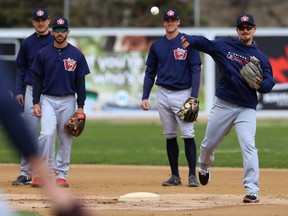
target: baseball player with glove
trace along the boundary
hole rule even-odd
[[[217,85],[215,101],[209,116],[205,136],[201,144],[199,159],[199,180],[202,185],[207,185],[211,177],[210,168],[214,160],[214,154],[216,149],[234,125],[237,134],[242,154],[244,171],[243,182],[244,187],[247,193],[244,197],[243,203],[254,203],[259,202],[259,166],[257,150],[255,143],[256,125],[256,107],[258,102],[257,93],[269,93],[275,84],[271,67],[268,57],[259,50],[256,43],[253,38],[256,31],[255,21],[252,15],[248,14],[241,14],[236,21],[236,31],[239,37],[229,38],[222,38],[214,40],[210,40],[201,36],[184,36],[181,40],[185,49],[190,46],[208,54],[214,59],[218,66],[220,71],[220,79]]]
[[[80,136],[84,129],[86,117],[85,113],[81,113],[75,112],[73,114],[67,121],[64,125],[64,129],[65,129],[67,133],[75,137],[76,137]]]
[[[69,168],[73,134],[67,132],[64,127],[68,119],[70,119],[76,108],[76,101],[78,107],[76,112],[82,115],[82,120],[85,121],[85,115],[83,109],[86,98],[85,77],[90,71],[85,58],[82,52],[72,45],[66,40],[70,32],[67,19],[65,18],[57,18],[53,20],[52,28],[52,32],[54,39],[54,44],[45,47],[38,52],[32,66],[32,71],[34,72],[33,93],[34,114],[38,117],[41,117],[41,129],[39,139],[39,150],[42,154],[43,159],[47,161],[49,154],[50,146],[54,144],[57,132],[59,139],[59,144],[54,169],[56,176],[56,181],[59,186],[64,187],[69,187],[67,180],[67,176]],[[40,187],[42,183],[36,175],[32,182],[32,187]],[[75,131],[79,130],[77,123]]]
[[[179,110],[177,114],[183,121],[192,122],[196,121],[198,116],[199,108],[199,101],[198,99],[193,97],[189,97],[184,103],[180,110]]]
[[[174,186],[181,185],[181,181],[178,166],[179,149],[177,139],[179,126],[181,137],[184,141],[186,158],[189,166],[188,183],[188,187],[198,187],[199,185],[195,172],[196,162],[196,147],[194,137],[194,121],[198,116],[191,114],[198,112],[198,94],[200,82],[201,62],[199,52],[191,48],[183,49],[180,38],[183,34],[178,31],[178,27],[180,24],[180,19],[176,10],[170,8],[164,12],[163,17],[162,24],[166,31],[166,35],[158,39],[151,45],[147,61],[143,87],[142,106],[142,110],[149,110],[149,103],[148,99],[154,83],[158,86],[157,91],[158,110],[163,129],[163,133],[166,139],[166,148],[172,176],[167,180],[163,182],[162,186]],[[191,102],[196,100],[197,103]]]

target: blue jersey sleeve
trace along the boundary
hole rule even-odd
[[[191,66],[192,76],[192,86],[191,97],[198,98],[200,85],[201,75],[201,65],[193,65]]]
[[[152,46],[150,48],[146,63],[147,66],[145,72],[143,87],[143,91],[142,100],[147,99],[148,99],[152,88],[155,82],[155,80],[157,72],[157,59],[156,55],[154,51],[154,46],[152,43]]]
[[[16,64],[17,62],[17,68],[18,66],[16,73],[16,80],[15,91],[15,95],[21,94],[24,95],[25,87],[24,78],[25,80],[26,71],[28,66],[28,62],[25,56],[26,56],[25,51],[23,44],[22,44],[17,55]]]
[[[200,51],[204,52],[210,55],[215,55],[215,53],[219,52],[219,49],[216,44],[217,42],[217,40],[210,40],[203,36],[192,36],[186,35],[184,36],[191,46],[196,49]]]
[[[142,100],[147,99],[148,99],[152,88],[154,84],[156,75],[156,71],[155,67],[149,66],[147,66],[145,73],[143,88],[143,91]]]
[[[269,61],[267,57],[264,57],[262,61],[262,65],[261,66],[263,73],[262,81],[260,87],[257,91],[260,93],[267,93],[271,92],[272,89],[276,83],[273,77],[273,73],[272,68]]]
[[[191,80],[191,87],[192,85],[191,95],[189,96],[193,97],[198,98],[199,91],[200,85],[201,68],[202,62],[201,60],[199,51],[191,47],[189,47],[188,51],[189,65],[189,69],[191,72],[192,77]]]
[[[77,67],[77,72],[76,76],[81,77],[88,75],[90,72],[90,70],[85,57],[83,53],[80,52],[80,57],[78,61],[79,61]]]

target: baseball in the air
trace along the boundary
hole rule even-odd
[[[157,15],[159,12],[159,8],[157,6],[153,6],[150,10],[151,14],[153,15]]]

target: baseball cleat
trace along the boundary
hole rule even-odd
[[[243,200],[244,203],[258,203],[259,201],[258,195],[254,193],[250,193],[246,195]]]
[[[180,177],[173,175],[172,174],[171,178],[170,178],[162,183],[162,186],[175,186],[182,185]]]
[[[30,177],[25,176],[21,175],[19,176],[18,176],[16,180],[12,181],[12,185],[27,185],[31,184],[32,180],[32,178]]]
[[[188,187],[199,187],[199,183],[195,175],[190,175],[188,181]]]
[[[32,182],[31,185],[33,187],[39,187],[37,188],[42,187],[42,182],[40,178],[41,177],[35,177]]]
[[[207,185],[211,178],[211,174],[209,169],[207,168],[208,169],[203,169],[199,168],[199,180],[202,186],[203,185]]]
[[[56,179],[56,183],[59,187],[68,188],[69,186],[69,185],[66,179],[62,178],[58,178]]]

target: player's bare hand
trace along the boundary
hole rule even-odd
[[[146,100],[142,100],[142,109],[146,111],[149,110],[149,104],[148,99],[144,99]]]
[[[196,103],[196,99],[197,101],[199,100],[195,98],[195,101],[194,99],[192,103],[191,103],[193,111],[194,109],[195,111],[195,108],[199,106],[197,102]]]
[[[16,95],[15,99],[18,104],[22,106],[24,105],[24,96],[21,94],[17,94],[19,95]]]
[[[256,84],[260,85],[262,81],[263,80],[259,77],[256,77]]]
[[[84,113],[84,112],[83,108],[78,108],[76,112],[79,113]]]
[[[35,116],[37,117],[41,117],[42,114],[40,105],[38,104],[34,104],[33,107],[33,111]]]
[[[188,47],[189,47],[190,44],[184,36],[181,36],[182,47],[186,49]]]

